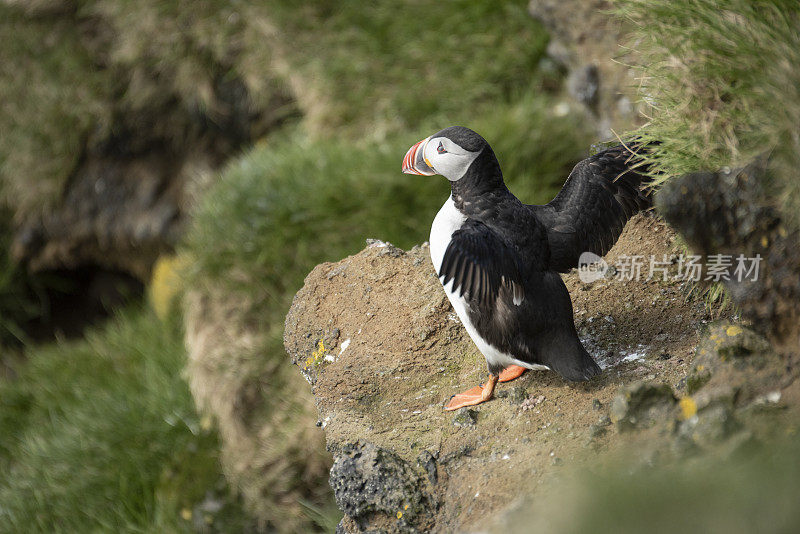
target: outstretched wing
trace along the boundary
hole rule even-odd
[[[619,145],[603,151],[582,161],[576,165],[559,193],[549,204],[542,206],[530,206],[547,229],[550,252],[550,269],[564,273],[577,266],[581,253],[589,251],[601,256],[608,252],[617,240],[628,220],[636,213],[652,205],[650,193],[643,189],[652,180],[639,172],[644,170],[640,159],[626,147]]]
[[[471,299],[486,305],[493,303],[503,285],[511,287],[514,303],[519,305],[524,298],[520,264],[517,253],[494,232],[484,224],[474,219],[468,219],[463,226],[452,234],[450,242],[446,250],[438,273],[444,287],[453,279],[452,290],[462,296],[468,292]]]

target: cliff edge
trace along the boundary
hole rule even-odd
[[[362,252],[338,262],[319,265],[309,274],[286,319],[285,347],[312,389],[333,461],[330,482],[344,516],[339,532],[477,531],[504,524],[506,511],[545,488],[565,469],[613,455],[629,447],[639,465],[650,463],[655,456],[672,457],[725,444],[732,449],[759,434],[739,414],[748,407],[781,402],[782,388],[797,389],[764,340],[720,313],[710,325],[713,312],[691,291],[692,283],[659,276],[647,279],[646,267],[639,280],[620,280],[620,267],[609,269],[603,279],[585,285],[574,271],[564,277],[572,297],[577,327],[586,346],[604,369],[603,375],[586,384],[570,384],[548,371],[529,372],[516,381],[500,386],[492,402],[453,413],[441,409],[450,396],[485,379],[486,365],[450,307],[430,263],[427,244],[405,251],[374,240]],[[621,267],[630,256],[665,258],[675,267],[681,252],[669,227],[655,217],[636,216],[605,260]]]

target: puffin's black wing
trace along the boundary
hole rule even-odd
[[[484,224],[474,219],[468,219],[461,228],[453,233],[443,258],[439,274],[444,286],[454,279],[453,291],[463,295],[468,292],[471,299],[485,305],[494,302],[502,285],[506,285],[512,289],[514,304],[520,304],[524,297],[520,264],[518,254],[494,232]]]
[[[581,253],[589,251],[601,256],[608,252],[615,243],[626,223],[634,214],[652,205],[650,194],[643,189],[652,179],[637,171],[644,171],[641,161],[631,150],[638,150],[634,145],[629,148],[619,145],[598,153],[578,163],[570,174],[562,189],[549,204],[542,206],[531,206],[538,218],[546,226],[550,251],[550,269],[564,273],[577,266]]]

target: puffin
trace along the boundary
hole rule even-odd
[[[602,371],[583,346],[575,329],[571,299],[560,274],[578,266],[581,254],[587,251],[602,257],[614,245],[628,220],[635,214],[652,206],[648,175],[636,143],[623,143],[603,150],[577,164],[554,199],[546,205],[526,205],[507,189],[498,160],[489,144],[479,134],[463,126],[450,126],[412,145],[402,161],[402,173],[426,176],[440,175],[448,180],[452,192],[433,220],[429,239],[431,261],[447,296],[469,336],[485,358],[490,377],[485,383],[453,396],[444,408],[451,411],[491,400],[497,383],[513,380],[529,369],[549,369],[571,382],[587,381]]]

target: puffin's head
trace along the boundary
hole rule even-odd
[[[442,175],[450,181],[455,182],[462,178],[475,160],[488,146],[487,142],[477,133],[465,127],[459,126],[453,126],[444,129],[412,146],[404,156],[402,168],[403,173],[429,176],[436,174]]]

